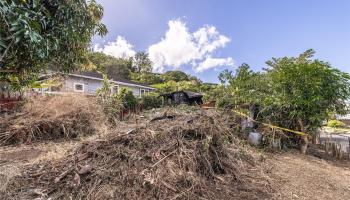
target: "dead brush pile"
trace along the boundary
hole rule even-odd
[[[263,169],[259,163],[260,156],[234,136],[225,122],[217,113],[209,113],[200,111],[191,114],[179,113],[148,122],[131,131],[121,134],[112,134],[103,140],[85,143],[71,155],[57,163],[49,162],[34,166],[21,177],[12,180],[3,194],[3,198],[14,199],[116,199],[268,199],[273,190]]]
[[[63,96],[43,97],[28,100],[28,102],[23,107],[20,112],[6,117],[1,117],[0,136],[0,145],[7,145],[49,140],[66,138],[69,139],[75,138],[82,135],[86,135],[98,132],[100,129],[104,128],[104,117],[100,108],[92,98],[80,95],[67,95]]]

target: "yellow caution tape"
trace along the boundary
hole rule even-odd
[[[307,135],[309,134],[299,131],[297,131],[286,128],[281,127],[267,123],[257,121],[252,118],[246,114],[238,111],[236,110],[232,110],[233,112],[237,114],[245,117],[253,121],[254,122],[259,123],[263,125],[268,126],[268,127],[277,129],[286,131],[294,133],[301,136]]]

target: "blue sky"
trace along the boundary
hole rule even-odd
[[[102,51],[115,56],[131,56],[137,51],[149,51],[155,64],[156,71],[163,71],[175,69],[179,69],[197,76],[206,82],[217,82],[217,74],[226,68],[234,70],[239,64],[247,63],[255,70],[260,70],[265,66],[265,62],[272,57],[295,56],[312,47],[316,52],[316,58],[330,62],[333,66],[350,73],[350,0],[344,0],[252,0],[141,0],[97,0],[105,9],[103,21],[107,26],[109,33],[103,38],[95,37],[93,41],[96,51]]]

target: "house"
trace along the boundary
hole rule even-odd
[[[62,75],[58,80],[59,83],[49,87],[41,90],[41,92],[46,93],[51,93],[55,94],[64,93],[82,93],[92,95],[94,95],[98,89],[102,87],[103,81],[103,75],[96,72],[86,71],[84,72],[77,72],[66,74],[54,73],[43,75],[40,78],[41,81],[52,79],[58,75]],[[156,90],[155,88],[148,86],[148,85],[114,77],[107,77],[113,85],[113,92],[118,92],[122,88],[126,88],[133,93],[135,97],[142,97],[142,95],[148,92]]]
[[[199,105],[203,103],[202,99],[203,95],[199,93],[188,91],[176,91],[178,92],[174,92],[162,95],[164,98],[165,102],[167,102],[171,104],[177,104],[175,105],[182,104],[195,105]]]
[[[348,126],[350,126],[350,114],[346,114],[348,115],[338,116],[337,115],[337,120],[338,120],[344,123]]]

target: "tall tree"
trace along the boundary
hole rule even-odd
[[[24,85],[36,75],[47,68],[50,64],[55,66],[61,71],[70,71],[80,67],[82,63],[86,63],[86,53],[90,46],[91,39],[94,34],[104,35],[107,31],[106,27],[100,22],[103,14],[103,8],[93,0],[83,0],[65,1],[59,0],[0,0],[0,78],[16,84]]]
[[[232,102],[234,105],[249,104],[261,104],[265,97],[268,93],[266,90],[268,89],[266,81],[266,75],[261,73],[255,72],[251,70],[248,64],[244,63],[236,69],[235,74],[231,71],[226,70],[219,74],[219,79],[226,89],[227,96],[232,98]]]
[[[105,54],[100,52],[92,52],[88,54],[88,58],[92,65],[95,70],[108,74],[108,77],[117,78],[130,79],[132,62],[130,59],[116,58]]]
[[[344,113],[347,108],[346,102],[350,97],[350,78],[349,74],[342,72],[337,69],[331,67],[329,63],[317,60],[313,60],[314,51],[310,49],[303,53],[299,57],[293,58],[286,57],[282,58],[274,58],[266,63],[270,66],[267,70],[270,77],[271,97],[270,105],[266,111],[272,113],[280,113],[270,118],[284,126],[288,126],[293,129],[305,132],[311,135],[315,133],[316,129],[322,126],[322,122],[328,118],[330,112],[337,113]],[[301,138],[303,142],[302,149],[303,153],[305,153],[308,141],[306,135]]]
[[[144,52],[137,52],[134,58],[134,71],[132,72],[141,73],[148,73],[152,72],[152,62],[149,58],[148,53]]]
[[[312,59],[315,52],[311,49],[295,57],[273,58],[266,62],[268,66],[264,72],[254,72],[245,64],[239,67],[234,75],[230,72],[226,71],[220,77],[222,81],[229,83],[225,89],[225,93],[229,96],[233,105],[251,104],[259,105],[260,109],[257,120],[269,123],[292,130],[299,131],[306,133],[300,137],[295,137],[301,139],[301,149],[304,154],[308,144],[308,136],[315,135],[317,128],[321,127],[323,122],[330,117],[329,113],[345,113],[347,106],[346,102],[350,97],[350,75],[332,67],[329,63],[318,60]]]
[[[130,79],[130,75],[131,73],[129,68],[128,67],[128,60],[122,59],[114,59],[107,62],[103,65],[105,69],[107,74],[111,77],[114,78],[120,78],[129,80]]]
[[[229,83],[229,81],[233,79],[233,75],[232,71],[230,71],[227,69],[224,70],[224,71],[219,74],[218,78],[221,83],[221,84],[225,85]]]

